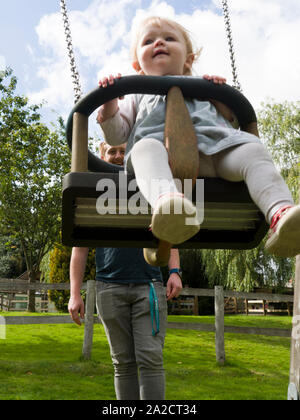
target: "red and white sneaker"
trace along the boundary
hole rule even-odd
[[[295,206],[287,206],[283,207],[276,212],[272,219],[272,222],[270,228],[270,234],[265,247],[267,252],[280,257],[293,257],[300,254],[300,205]]]
[[[194,236],[200,230],[200,225],[197,219],[197,209],[191,201],[184,197],[184,195],[179,193],[172,193],[170,194],[165,194],[159,197],[156,204],[152,217],[151,227],[153,235],[159,239],[166,241],[172,244],[179,244],[184,242]]]

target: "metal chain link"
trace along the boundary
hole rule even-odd
[[[80,85],[79,74],[77,70],[73,48],[71,34],[70,26],[68,16],[65,0],[60,0],[61,10],[64,26],[67,46],[70,63],[71,73],[73,84],[75,100],[76,104],[82,96],[81,86]]]
[[[235,56],[233,44],[232,35],[231,25],[228,6],[227,0],[222,0],[223,12],[225,22],[225,26],[226,30],[229,49],[230,55],[231,64],[233,80],[233,86],[237,89],[242,92],[241,86],[238,80],[237,73],[237,71],[235,61]]]

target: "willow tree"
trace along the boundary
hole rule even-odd
[[[273,159],[286,181],[291,191],[296,202],[298,201],[300,166],[299,160],[300,152],[300,101],[296,102],[290,102],[286,101],[282,103],[275,103],[275,102],[263,104],[263,108],[259,113],[259,128],[262,138],[272,155]]]
[[[0,203],[0,227],[5,226],[10,235],[21,244],[25,259],[30,282],[35,282],[38,276],[40,263],[43,257],[49,250],[58,238],[61,223],[60,219],[61,207],[61,177],[68,169],[70,165],[69,153],[63,137],[62,127],[50,129],[41,121],[40,105],[28,105],[28,98],[16,94],[17,79],[13,76],[11,69],[6,69],[0,76]],[[29,303],[28,310],[35,311],[34,293],[30,292],[29,297]]]
[[[295,258],[279,258],[271,256],[264,251],[266,237],[257,248],[245,251],[229,250],[200,250],[206,273],[211,285],[222,284],[227,288],[248,291],[255,286],[263,286],[282,287],[294,275],[295,263]],[[288,185],[296,202],[298,201],[299,181],[300,170],[299,166],[300,144],[300,102],[285,102],[281,103],[269,102],[262,105],[262,109],[258,114],[260,135],[263,142],[270,152],[275,163]]]

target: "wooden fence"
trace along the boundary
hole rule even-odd
[[[244,327],[228,326],[224,326],[224,298],[233,297],[240,299],[250,299],[267,300],[275,302],[293,302],[293,296],[287,295],[260,293],[248,293],[223,290],[223,286],[217,286],[213,289],[184,288],[180,294],[184,296],[207,296],[214,297],[215,303],[215,324],[168,322],[168,328],[177,329],[193,330],[211,332],[215,332],[216,361],[223,365],[225,361],[225,342],[224,333],[254,334],[259,335],[286,337],[291,337],[292,330],[273,328]],[[93,279],[82,285],[82,290],[87,290],[85,314],[84,325],[84,339],[82,352],[85,359],[89,359],[91,356],[93,337],[93,324],[101,321],[94,314],[95,310],[96,290],[96,283]],[[51,284],[45,283],[32,283],[17,281],[10,279],[0,279],[0,291],[11,292],[25,292],[29,290],[35,290],[40,292],[44,292],[48,290],[70,290],[70,283],[64,283]],[[69,315],[49,316],[44,316],[4,316],[6,325],[45,324],[73,323]]]

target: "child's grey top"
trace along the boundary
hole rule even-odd
[[[114,145],[121,144],[127,142],[125,161],[125,168],[127,172],[133,172],[130,157],[130,153],[132,148],[135,143],[143,138],[152,138],[164,142],[164,131],[165,119],[166,97],[158,95],[148,95],[134,94],[126,96],[125,100],[119,102],[119,110],[113,117],[101,124],[102,129],[107,143]],[[188,109],[194,126],[198,141],[198,150],[207,155],[213,155],[230,147],[249,142],[253,142],[260,143],[259,138],[249,133],[239,130],[234,129],[223,117],[209,101],[203,101],[195,99],[184,99]]]

